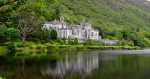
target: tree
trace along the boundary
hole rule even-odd
[[[37,30],[35,29],[39,29],[38,25],[39,27],[39,23],[36,17],[35,12],[34,12],[31,10],[30,9],[28,10],[24,9],[26,10],[23,10],[17,13],[17,18],[18,22],[17,20],[18,24],[18,29],[21,35],[22,42],[23,41],[25,41],[28,35],[29,34],[35,31]]]
[[[51,30],[50,36],[52,40],[56,40],[57,38],[57,32],[55,30]]]
[[[52,16],[54,13],[49,6],[53,5],[52,4],[53,2],[53,4],[58,0],[37,0],[33,1],[31,0],[27,0],[25,5],[21,6],[17,11],[17,15],[16,13],[17,18],[16,18],[18,26],[18,29],[21,34],[22,41],[25,41],[29,34],[33,33],[35,31],[39,31],[37,30],[42,28],[41,27],[44,21],[48,19],[47,18],[48,16]],[[51,5],[49,5],[50,3]]]
[[[24,5],[27,0],[0,0],[0,25],[4,24],[5,25],[7,26],[11,25],[12,26],[14,19],[13,18],[15,15],[17,10],[20,6]]]
[[[15,40],[17,40],[19,38],[19,34],[17,30],[18,29],[12,28],[7,28],[7,30],[5,32],[5,36],[8,36],[6,37],[8,41]]]
[[[45,28],[43,28],[36,31],[37,32],[32,33],[31,38],[31,40],[38,41],[46,42],[50,40],[51,39],[50,36],[51,31]]]
[[[5,32],[7,28],[6,26],[2,25],[0,27],[0,39],[1,37],[0,42],[5,42],[6,40]]]
[[[16,2],[18,0],[10,0],[12,1],[6,0],[1,0],[0,3],[0,7],[4,7],[3,6],[11,4]]]

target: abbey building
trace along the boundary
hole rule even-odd
[[[57,37],[61,39],[76,39],[76,37],[79,41],[83,41],[87,39],[92,39],[90,40],[96,41],[102,38],[101,37],[100,35],[99,37],[99,31],[91,27],[93,26],[91,24],[84,21],[79,24],[80,25],[75,24],[67,25],[67,23],[65,22],[63,17],[61,17],[60,20],[55,20],[50,22],[46,22],[44,25],[44,28],[46,28],[50,30],[52,30],[50,29],[56,30],[57,34]]]

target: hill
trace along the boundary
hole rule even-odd
[[[85,18],[97,28],[101,30],[101,34],[103,34],[105,38],[106,37],[111,37],[109,36],[115,37],[120,39],[120,36],[122,35],[116,35],[127,30],[127,32],[132,32],[136,33],[139,32],[143,35],[149,36],[150,26],[150,16],[149,11],[144,7],[148,7],[150,5],[143,5],[147,2],[147,4],[150,2],[148,2],[144,0],[77,0],[61,0],[60,3],[59,7],[60,11],[59,11],[61,16],[64,16],[67,21],[70,22],[75,22],[79,23],[83,18]],[[117,36],[119,37],[116,37]]]

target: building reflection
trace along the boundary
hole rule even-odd
[[[89,54],[88,52],[88,54],[82,53],[78,53],[77,55],[69,56],[71,55],[66,55],[65,58],[61,60],[56,62],[54,67],[54,65],[53,64],[53,68],[51,64],[47,65],[46,69],[42,69],[42,73],[45,74],[50,74],[58,76],[64,76],[65,74],[69,72],[70,74],[75,73],[81,74],[83,75],[90,74],[93,70],[98,68],[99,66],[99,57],[98,53],[93,53]]]

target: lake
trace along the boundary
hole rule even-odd
[[[106,50],[100,51],[102,50],[88,51],[79,51],[75,53],[70,53],[72,52],[65,53],[65,55],[61,58],[57,60],[50,61],[30,62],[25,62],[24,64],[16,62],[12,63],[0,63],[0,75],[6,77],[6,79],[149,79],[150,77],[150,50],[148,49],[144,49],[146,50]]]

